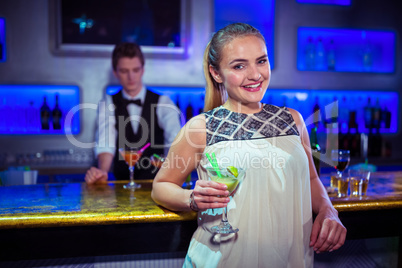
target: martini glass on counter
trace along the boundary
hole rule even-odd
[[[142,149],[134,148],[121,148],[120,147],[119,152],[129,167],[130,175],[130,182],[122,187],[126,189],[134,190],[141,187],[141,185],[137,183],[135,183],[134,178],[134,168],[136,164],[140,158],[143,152],[150,145],[148,142],[148,144],[141,148]]]

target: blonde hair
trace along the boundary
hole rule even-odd
[[[204,111],[208,111],[222,105],[226,101],[227,95],[226,89],[222,83],[217,83],[212,76],[209,70],[210,66],[219,72],[219,65],[222,59],[222,51],[224,46],[236,38],[252,35],[256,36],[262,39],[265,44],[265,39],[259,31],[251,25],[243,23],[233,23],[221,29],[213,35],[204,52],[203,63],[204,74],[206,81],[206,90],[204,107]]]
[[[204,105],[204,112],[207,111],[211,110],[221,105],[225,102],[226,98],[226,91],[223,85],[216,82],[213,78],[209,70],[208,56],[209,52],[210,44],[209,42],[204,53],[203,65],[205,80],[206,78],[206,89]]]

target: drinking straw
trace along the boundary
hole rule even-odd
[[[148,143],[143,147],[138,151],[141,153],[150,146],[150,143]]]
[[[206,152],[206,155],[213,168],[217,174],[219,178],[222,178],[222,176],[219,169],[218,165],[216,161],[216,158],[214,153],[212,153],[213,159],[211,157],[208,152],[207,154]]]
[[[153,156],[160,160],[162,159],[158,154],[154,153]]]

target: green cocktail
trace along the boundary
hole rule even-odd
[[[221,178],[217,176],[211,176],[211,180],[216,182],[225,184],[228,188],[227,189],[229,192],[230,195],[235,189],[239,183],[239,181],[238,179],[233,177],[233,175],[229,176],[223,176],[223,174]]]
[[[219,166],[218,171],[219,169],[219,173],[212,167],[208,167],[206,168],[208,175],[211,180],[216,182],[225,184],[227,187],[228,192],[229,190],[229,195],[232,195],[239,184],[240,181],[244,179],[245,174],[245,170],[236,168],[232,166],[227,167]],[[215,233],[224,234],[235,233],[239,231],[239,229],[234,227],[228,222],[227,213],[227,207],[224,207],[224,210],[222,214],[222,219],[220,224],[212,227],[211,231]]]

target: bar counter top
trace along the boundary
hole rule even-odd
[[[197,214],[193,212],[173,212],[157,205],[151,198],[151,190],[152,180],[137,181],[143,186],[133,191],[122,188],[129,181],[115,181],[104,184],[88,185],[84,183],[51,183],[0,187],[0,229],[75,226],[102,225],[133,223],[164,222],[194,220]]]
[[[80,226],[146,223],[164,222],[196,221],[196,212],[173,212],[157,205],[151,198],[151,181],[140,181],[142,188],[132,191],[122,188],[126,181],[116,181],[105,184],[89,185],[82,183],[50,183],[31,185],[12,186],[0,187],[0,229],[13,229],[51,227]],[[388,209],[402,211],[402,172],[378,172],[371,175],[367,196],[359,198],[348,197],[344,198],[331,197],[334,206],[340,213],[349,212],[384,210]],[[322,176],[323,184],[328,187],[329,177]]]

